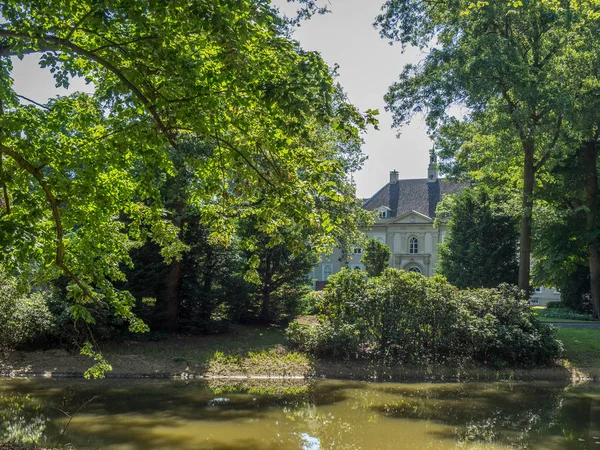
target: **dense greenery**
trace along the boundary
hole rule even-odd
[[[381,275],[382,273],[388,266],[391,255],[391,251],[388,246],[373,238],[367,240],[364,246],[363,255],[360,261],[364,264],[366,273],[372,277]]]
[[[516,284],[518,275],[518,240],[517,219],[511,209],[506,196],[490,190],[482,184],[472,189],[466,189],[460,194],[445,197],[437,207],[437,221],[443,220],[447,224],[448,230],[443,243],[439,247],[439,260],[435,270],[446,277],[450,283],[459,288],[491,288],[503,283]]]
[[[561,183],[550,171],[571,159],[583,162],[576,185],[564,185],[566,191],[577,192],[585,219],[578,228],[584,231],[583,247],[588,255],[592,296],[596,315],[600,318],[600,263],[598,177],[597,161],[600,55],[598,4],[596,0],[573,2],[566,0],[541,1],[479,2],[460,0],[433,2],[418,0],[387,0],[378,19],[384,37],[429,49],[427,55],[421,64],[406,67],[397,82],[389,90],[386,99],[399,127],[417,113],[424,111],[431,131],[439,141],[443,158],[453,174],[512,186],[521,192],[519,287],[529,290],[535,200],[541,185]],[[452,105],[462,105],[465,116],[459,119],[452,116]]]
[[[288,329],[288,336],[291,342],[304,350],[323,355],[378,358],[388,362],[398,362],[419,364],[440,363],[459,363],[471,360],[494,366],[536,366],[551,364],[561,353],[561,344],[555,338],[553,330],[537,322],[523,293],[516,288],[505,285],[492,289],[460,290],[452,286],[441,276],[428,278],[416,273],[409,273],[389,268],[379,277],[366,279],[365,274],[346,269],[331,277],[319,307],[319,320],[317,324],[292,323]]]
[[[93,1],[6,1],[0,3],[0,184],[2,195],[0,218],[1,258],[6,267],[42,284],[63,274],[68,278],[69,310],[74,320],[93,321],[91,311],[100,304],[130,324],[131,331],[146,331],[148,326],[131,312],[136,298],[120,288],[125,278],[124,267],[132,264],[130,251],[148,241],[158,244],[167,263],[168,329],[175,329],[184,251],[182,214],[189,205],[210,234],[210,243],[231,244],[237,219],[251,211],[260,218],[259,227],[277,243],[283,243],[285,229],[298,226],[309,231],[312,247],[322,250],[332,246],[342,237],[358,236],[357,227],[363,216],[346,174],[361,161],[359,131],[373,121],[373,113],[359,114],[335,85],[333,73],[317,53],[305,51],[289,37],[290,26],[266,0],[170,1],[168,6],[150,1],[115,0],[104,4]],[[67,87],[74,76],[84,78],[94,92],[57,96],[45,104],[30,103],[14,90],[12,58],[34,53],[40,56],[40,65],[51,71],[58,86]],[[183,160],[188,184],[185,196],[164,201],[162,185],[180,170],[176,156]],[[316,10],[313,1],[303,1],[305,16]],[[291,246],[305,245],[305,239]]]
[[[45,332],[51,328],[53,324],[52,316],[46,304],[46,297],[40,293],[29,293],[20,286],[17,279],[6,272],[0,264],[0,324],[0,352],[28,342],[41,333]]]

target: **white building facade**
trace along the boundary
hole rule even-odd
[[[433,275],[438,258],[438,245],[443,242],[446,227],[442,224],[434,228],[435,212],[438,203],[445,195],[459,193],[467,184],[441,180],[438,175],[436,155],[432,152],[428,169],[428,177],[424,179],[414,179],[400,180],[397,171],[390,172],[388,183],[363,204],[364,209],[375,212],[378,218],[370,230],[365,233],[368,238],[374,238],[387,245],[391,251],[389,266],[408,271],[415,271],[427,276]],[[321,263],[312,271],[316,289],[324,287],[329,276],[340,271],[344,267],[364,269],[364,265],[361,263],[362,249],[357,247],[349,259],[343,258],[341,251],[336,248],[331,255],[322,258]]]

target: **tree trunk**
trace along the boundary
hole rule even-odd
[[[166,291],[165,296],[166,304],[164,330],[170,332],[174,332],[177,330],[177,326],[179,307],[179,295],[181,284],[182,265],[183,266],[182,260],[176,260],[171,263],[167,277],[166,284]]]
[[[584,177],[584,185],[587,209],[586,214],[586,229],[588,237],[588,251],[590,275],[590,282],[591,294],[595,319],[600,319],[600,243],[596,235],[598,228],[598,214],[599,210],[598,191],[597,158],[597,140],[587,141],[581,148]]]
[[[262,290],[262,296],[261,311],[259,317],[259,321],[262,323],[267,324],[271,321],[270,311],[271,295],[271,291],[269,286],[265,286]]]
[[[520,226],[520,250],[519,269],[518,284],[519,288],[525,291],[529,297],[530,283],[531,259],[532,212],[533,208],[533,192],[535,171],[534,166],[534,140],[528,140],[523,143],[524,157],[524,180],[522,202],[522,214]]]

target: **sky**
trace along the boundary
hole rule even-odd
[[[353,104],[363,111],[370,108],[379,110],[379,131],[371,128],[366,135],[363,151],[368,157],[362,170],[354,176],[359,197],[370,197],[389,181],[389,171],[396,169],[402,178],[426,178],[429,155],[432,143],[426,132],[426,127],[422,118],[416,116],[411,123],[400,130],[392,129],[392,113],[386,112],[383,97],[392,83],[396,80],[406,64],[419,62],[425,56],[416,49],[407,48],[403,54],[400,44],[389,45],[389,41],[381,38],[373,23],[381,8],[384,0],[328,0],[328,9],[332,12],[306,20],[295,32],[293,37],[299,41],[304,49],[318,51],[330,66],[339,65],[339,81]],[[289,4],[284,0],[273,0],[283,13],[290,15],[297,9],[297,5]],[[402,132],[397,138],[398,131]]]
[[[363,151],[368,157],[362,170],[354,175],[358,197],[370,197],[389,181],[389,171],[396,169],[402,178],[427,178],[428,154],[432,144],[426,133],[426,128],[421,117],[415,117],[412,123],[399,130],[391,129],[392,115],[385,111],[384,95],[389,87],[396,79],[406,64],[417,62],[424,57],[418,50],[409,48],[403,53],[400,45],[389,45],[388,41],[381,38],[372,24],[380,10],[383,0],[328,0],[329,14],[316,16],[305,22],[295,31],[294,36],[306,50],[318,51],[330,66],[338,64],[339,82],[347,93],[349,100],[361,110],[376,109],[380,110],[378,131],[371,127],[364,137]],[[16,92],[40,103],[57,94],[64,94],[66,90],[55,88],[53,78],[47,70],[40,69],[36,55],[28,55],[21,61],[15,59],[14,79]],[[274,4],[283,12],[291,15],[298,7],[294,4],[288,4],[286,0],[273,0]],[[73,80],[71,89],[89,92],[92,88],[80,80]]]

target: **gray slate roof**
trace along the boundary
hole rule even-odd
[[[388,183],[373,196],[362,205],[364,209],[372,211],[381,206],[389,207],[391,211],[387,214],[389,218],[401,216],[412,211],[418,212],[431,218],[435,218],[435,211],[438,203],[444,195],[458,193],[468,184],[441,180],[431,183],[426,179],[406,179],[392,184]]]

